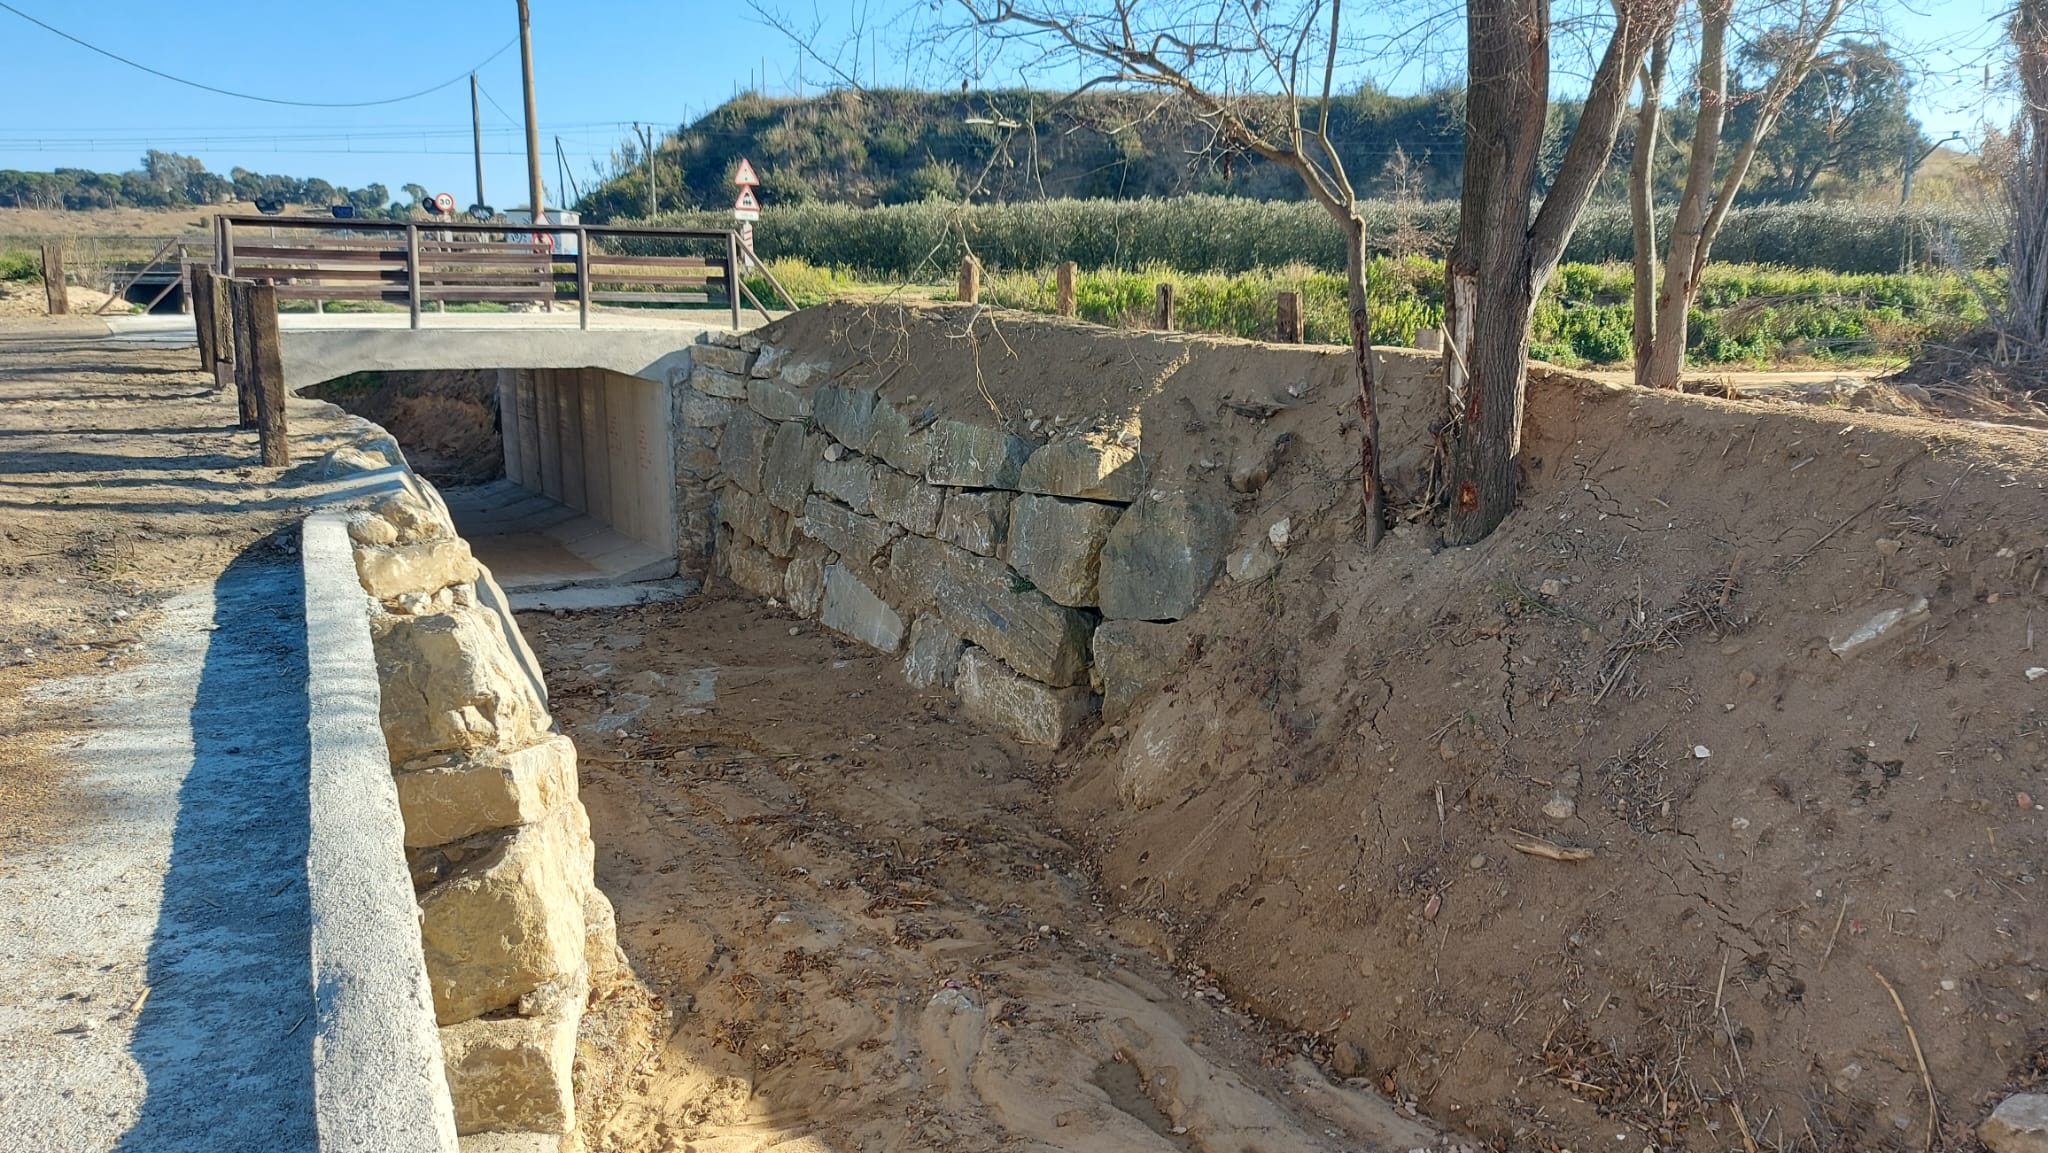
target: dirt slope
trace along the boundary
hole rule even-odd
[[[2048,528],[2048,440],[2037,433],[1553,383],[1532,392],[1524,507],[1483,545],[1435,554],[1413,526],[1371,556],[1358,547],[1347,454],[1326,411],[1281,414],[1305,444],[1243,510],[1260,524],[1290,516],[1293,547],[1271,579],[1214,593],[1188,626],[1202,655],[1185,677],[1100,738],[1060,788],[1060,812],[1096,848],[1124,935],[1216,969],[1228,994],[1442,1119],[1513,1148],[1728,1148],[1738,1126],[1763,1148],[1920,1149],[1928,1127],[1921,1073],[1882,980],[1897,987],[1942,1100],[1941,1143],[1963,1149],[1988,1093],[2016,1077],[2043,1024],[2044,736],[2048,651],[2035,642]],[[1839,656],[1831,646],[1890,608],[1905,618],[1886,638]],[[1560,862],[1514,844],[1592,851],[1590,860]]]

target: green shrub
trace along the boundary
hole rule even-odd
[[[1308,201],[1269,201],[1202,195],[1166,199],[1041,201],[964,205],[929,199],[868,209],[823,202],[766,205],[757,231],[757,250],[766,258],[789,256],[878,278],[934,278],[949,274],[969,247],[993,271],[1043,271],[1069,259],[1086,268],[1134,270],[1160,266],[1184,273],[1239,273],[1298,265],[1336,274],[1346,262],[1342,236],[1324,209]],[[1949,208],[1881,208],[1830,203],[1735,209],[1714,248],[1716,261],[1864,273],[1895,273],[1907,248],[1926,261],[1932,244],[1937,266],[1980,267],[1995,256],[2003,234],[1991,215]],[[1627,205],[1597,205],[1585,213],[1566,252],[1566,261],[1593,266],[1628,261],[1632,248]],[[1404,215],[1428,242],[1448,248],[1456,229],[1456,203],[1403,204],[1370,202],[1362,206],[1370,238],[1384,249]],[[730,227],[729,214],[691,211],[664,214],[653,223],[685,227]],[[1584,273],[1617,303],[1625,298],[1629,274],[1624,269]]]
[[[39,253],[28,251],[0,251],[0,281],[40,281],[42,277],[41,257]]]

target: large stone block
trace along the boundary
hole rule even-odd
[[[921,412],[913,419],[885,400],[875,405],[870,418],[872,433],[865,449],[868,454],[906,473],[922,477],[931,463],[933,448],[928,416]]]
[[[762,492],[776,507],[792,513],[802,512],[810,489],[814,466],[823,448],[824,438],[811,432],[801,423],[790,421],[776,425],[763,472]]]
[[[1001,552],[1008,538],[1010,505],[1015,494],[998,490],[954,490],[947,491],[937,530],[938,538],[980,556],[994,556]]]
[[[470,583],[476,579],[478,568],[467,543],[458,538],[420,540],[383,546],[355,545],[352,550],[360,584],[373,596],[385,601],[409,593],[432,593],[452,585]]]
[[[933,484],[968,488],[1016,489],[1025,462],[1032,453],[1032,443],[1001,428],[947,419],[935,422],[931,428],[931,457],[925,476]]]
[[[754,358],[737,347],[728,347],[716,344],[701,343],[691,347],[692,367],[703,367],[742,377],[747,375]]]
[[[372,624],[380,687],[380,712],[389,754],[394,763],[404,763],[436,752],[526,746],[551,723],[529,677],[517,665],[494,612],[474,605],[455,605],[442,612],[419,616],[379,615]]]
[[[776,599],[785,595],[785,562],[751,541],[735,536],[730,539],[725,550],[727,576],[737,586],[763,599]]]
[[[949,687],[955,682],[961,657],[966,647],[965,641],[944,624],[939,616],[929,614],[920,616],[910,625],[903,667],[906,681],[915,688]]]
[[[725,399],[743,401],[747,400],[747,377],[738,375],[700,364],[693,367],[690,378],[691,386],[696,390],[707,395]]]
[[[730,401],[692,389],[680,391],[676,394],[675,410],[678,419],[685,428],[721,428],[728,423],[736,406]]]
[[[421,937],[437,1018],[444,1025],[455,1024],[510,1005],[546,982],[574,973],[582,966],[585,935],[583,904],[590,874],[588,831],[580,804],[558,807],[545,821],[461,843],[465,850],[439,881],[420,894]],[[454,858],[453,846],[438,852]]]
[[[873,517],[860,514],[834,501],[812,495],[804,507],[804,517],[800,527],[804,534],[823,544],[854,565],[865,566],[873,564],[876,558],[888,548],[897,533],[890,526]]]
[[[748,403],[756,413],[766,419],[780,421],[806,420],[812,417],[814,404],[813,396],[810,390],[792,385],[779,378],[751,379],[748,385]]]
[[[948,627],[1001,659],[1020,673],[1055,687],[1068,687],[1086,678],[1093,621],[1089,614],[1054,603],[1000,561],[978,556],[930,538],[906,537],[891,551],[887,578],[900,603],[935,609]]]
[[[720,468],[734,484],[751,492],[760,493],[763,489],[763,476],[767,461],[771,436],[777,427],[762,420],[749,409],[735,410],[718,445]]]
[[[1129,507],[1112,529],[1101,555],[1099,586],[1101,611],[1113,619],[1176,620],[1191,614],[1219,570],[1235,528],[1235,518],[1229,507],[1207,493],[1185,491],[1165,494],[1150,493]]]
[[[1074,607],[1096,605],[1100,551],[1122,510],[1113,505],[1028,494],[1017,497],[1009,510],[1008,557],[1009,565],[1055,602]]]
[[[1053,496],[1124,503],[1135,501],[1145,490],[1147,468],[1136,450],[1107,437],[1089,436],[1056,441],[1036,449],[1020,471],[1019,486],[1023,491]]]
[[[509,752],[486,750],[470,754],[439,754],[403,765],[395,773],[406,847],[429,847],[447,844],[482,832],[537,822],[553,809],[577,798],[576,750],[567,736],[551,733],[536,744]]]
[[[829,384],[819,388],[813,399],[813,415],[817,426],[841,443],[864,451],[872,439],[877,395],[874,390]]]
[[[1103,699],[1101,708],[1106,721],[1121,719],[1143,695],[1169,679],[1185,665],[1193,651],[1193,632],[1183,624],[1128,620],[1109,620],[1097,627],[1091,640],[1095,684]]]
[[[960,658],[955,685],[965,711],[1026,743],[1055,748],[1092,712],[1092,696],[1085,687],[1056,689],[1015,673],[986,651],[969,646]]]
[[[796,539],[796,518],[771,504],[767,497],[732,485],[722,486],[718,496],[719,521],[777,557],[786,557],[792,554]]]
[[[824,566],[837,560],[837,555],[826,546],[814,540],[803,539],[797,547],[784,572],[784,599],[788,607],[800,616],[814,618],[819,615],[824,593]]]
[[[459,1135],[503,1131],[535,1133],[569,1133],[575,1126],[573,1070],[576,1036],[588,985],[588,978],[578,973],[532,1005],[535,1014],[474,1019],[440,1029],[446,1077]]]
[[[929,485],[920,478],[885,467],[877,467],[871,489],[872,510],[877,517],[917,535],[936,536],[945,496],[945,490]]]
[[[872,493],[875,475],[875,465],[864,457],[847,457],[839,460],[821,459],[814,466],[812,486],[817,492],[829,496],[859,513],[866,514],[872,512]]]
[[[824,566],[823,597],[819,619],[827,627],[884,652],[893,653],[901,649],[905,626],[900,614],[864,583],[846,565],[835,563]]]

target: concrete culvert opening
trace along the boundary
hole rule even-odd
[[[615,371],[584,369],[468,369],[359,372],[301,391],[380,424],[396,438],[416,471],[440,487],[459,531],[507,589],[517,592],[659,580],[676,575],[672,466],[667,453],[667,386]]]
[[[523,617],[583,760],[602,885],[618,904],[621,942],[673,1016],[652,1077],[618,1089],[604,1138],[628,1150],[763,1132],[836,1150],[902,1139],[927,1147],[1258,1148],[1918,1148],[1930,1104],[1900,1017],[1909,1019],[1949,1120],[2038,1075],[2038,885],[2044,760],[2033,619],[2044,606],[2048,452],[2037,433],[1862,413],[1645,392],[1536,369],[1530,391],[1522,507],[1484,544],[1454,551],[1433,546],[1428,432],[1441,407],[1436,360],[1391,350],[1378,367],[1398,525],[1376,553],[1358,543],[1356,394],[1344,352],[1096,329],[984,310],[833,306],[706,348],[675,404],[707,441],[680,479],[681,555],[710,560],[705,596],[661,606]]]

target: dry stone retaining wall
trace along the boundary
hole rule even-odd
[[[398,470],[400,490],[349,516],[348,529],[359,583],[372,598],[371,631],[381,698],[380,717],[404,825],[404,841],[420,915],[420,933],[458,1133],[515,1132],[568,1135],[576,1128],[572,1074],[578,1025],[591,987],[613,980],[621,965],[610,902],[595,888],[588,818],[577,795],[576,748],[552,726],[544,685],[501,589],[458,536],[438,493],[410,473],[388,439],[335,453],[330,470]]]
[[[679,391],[679,507],[704,509],[710,522],[683,525],[684,570],[721,573],[741,587],[885,653],[900,654],[912,685],[953,687],[965,709],[1033,744],[1056,746],[1098,711],[1116,717],[1187,659],[1188,638],[1172,624],[1189,616],[1225,569],[1254,581],[1285,546],[1286,525],[1259,526],[1250,546],[1236,547],[1244,525],[1231,497],[1263,483],[1259,461],[1207,462],[1214,479],[1159,475],[1135,431],[1072,428],[1059,435],[1022,435],[998,423],[953,418],[913,396],[888,394],[881,370],[855,374],[844,349],[793,347],[775,326],[762,335],[712,335],[693,349],[693,371]]]

